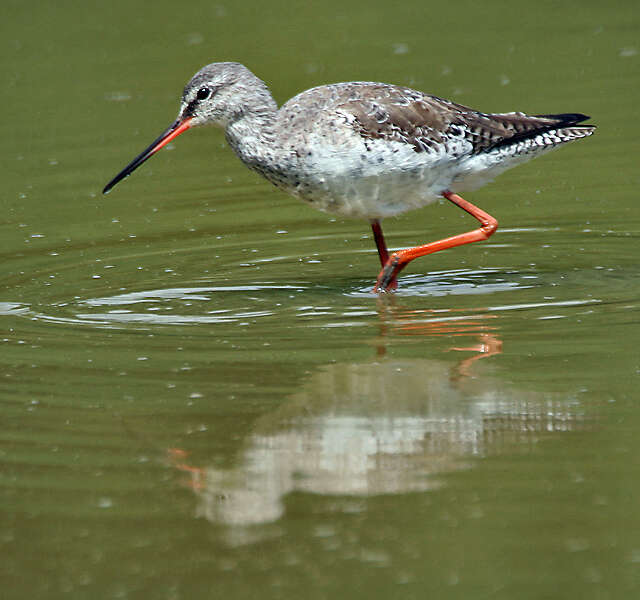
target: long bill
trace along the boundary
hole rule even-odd
[[[178,119],[168,128],[142,152],[135,158],[106,185],[103,190],[103,194],[107,193],[119,182],[128,176],[148,159],[164,146],[188,129],[190,128],[191,117],[183,120]]]

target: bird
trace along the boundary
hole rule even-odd
[[[508,169],[566,143],[592,135],[596,126],[582,123],[591,117],[578,113],[529,115],[522,112],[486,113],[401,85],[361,81],[320,85],[296,95],[279,108],[266,83],[239,62],[215,62],[200,69],[184,87],[177,119],[103,188],[105,194],[168,143],[192,127],[212,124],[224,129],[226,141],[242,162],[275,186],[325,212],[369,220],[381,265],[373,292],[383,293],[397,289],[399,272],[414,259],[441,250],[488,239],[497,229],[498,220],[462,197],[460,193],[475,190]],[[426,206],[444,197],[479,221],[479,228],[437,241],[389,253],[380,220]]]

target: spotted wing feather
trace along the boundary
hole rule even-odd
[[[340,105],[339,110],[349,113],[358,132],[364,139],[379,139],[409,143],[417,153],[441,148],[451,154],[452,146],[458,149],[465,147],[464,155],[471,155],[490,151],[551,132],[559,132],[559,136],[548,136],[541,139],[543,144],[549,145],[589,135],[595,127],[591,126],[572,127],[589,118],[578,113],[567,114],[530,116],[523,113],[488,114],[433,96],[407,89],[382,85],[378,87],[371,86],[361,98],[349,100]],[[467,145],[453,144],[462,140],[466,141]]]

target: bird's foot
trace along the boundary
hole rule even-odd
[[[397,274],[399,271],[399,256],[394,253],[389,259],[386,264],[381,270],[373,290],[374,293],[385,293],[394,291],[398,288],[397,278]]]

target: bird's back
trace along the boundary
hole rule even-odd
[[[590,135],[595,127],[590,125],[576,125],[590,117],[582,114],[572,113],[533,116],[520,112],[498,113],[484,113],[441,98],[408,88],[388,84],[367,82],[351,82],[320,86],[301,93],[290,100],[279,110],[280,123],[291,123],[291,131],[315,131],[327,128],[328,123],[333,125],[344,124],[364,139],[382,139],[386,141],[410,144],[416,152],[426,152],[433,148],[440,149],[452,144],[457,145],[462,138],[468,143],[467,153],[486,152],[547,133],[556,132],[546,143],[559,143]]]

